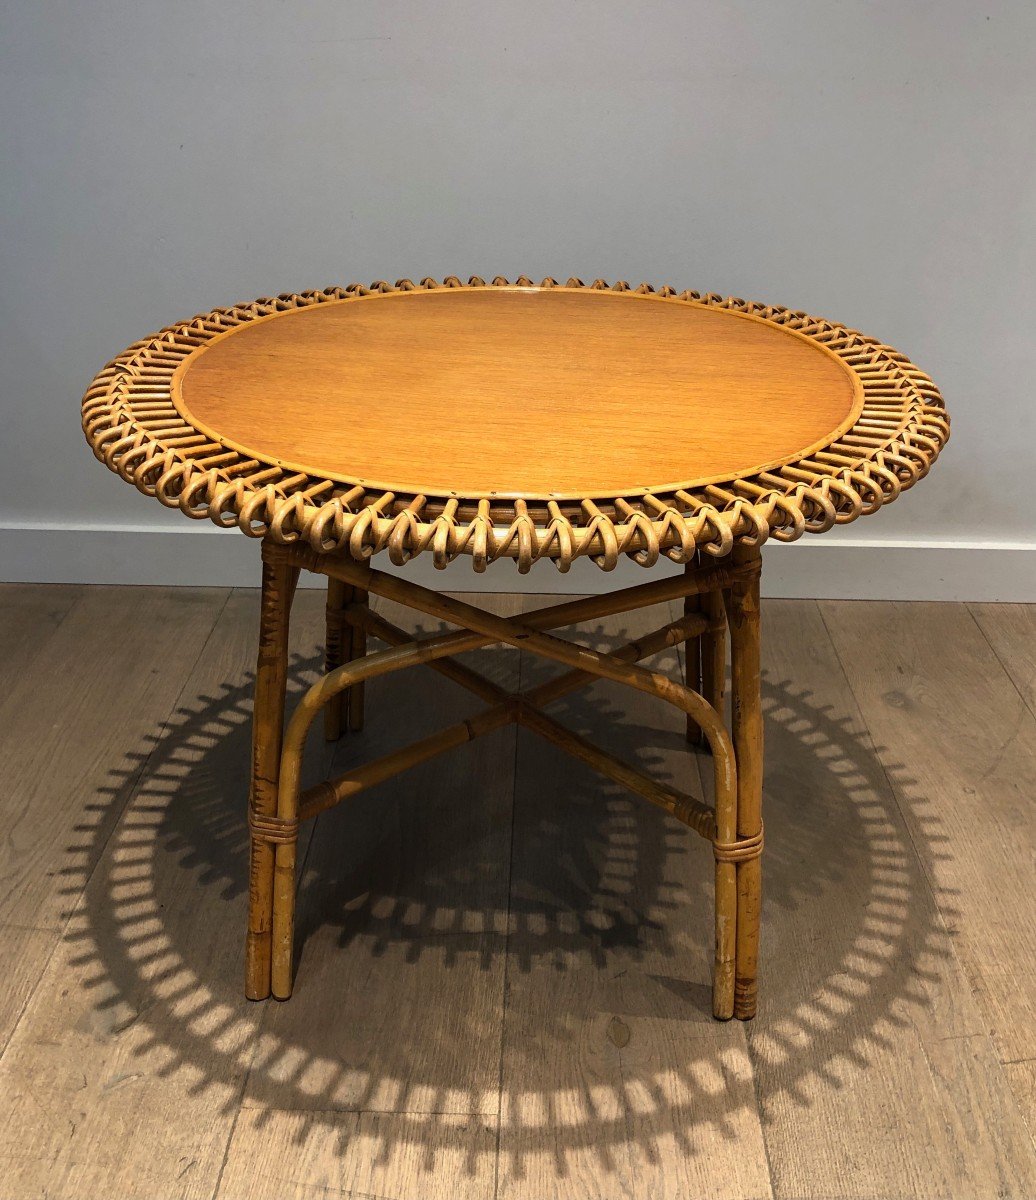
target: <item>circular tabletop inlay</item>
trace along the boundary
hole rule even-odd
[[[469,555],[477,572],[498,559],[513,559],[522,573],[546,558],[564,572],[580,556],[609,571],[625,556],[648,568],[662,555],[683,564],[702,552],[722,558],[738,543],[796,539],[878,511],[927,474],[949,436],[949,421],[938,388],[906,355],[861,332],[800,310],[647,283],[559,281],[449,276],[287,293],[203,312],[131,344],[96,375],[83,398],[83,429],[98,458],[144,493],[190,516],[286,545],[303,539],[314,551],[363,561],[384,551],[395,566],[427,551],[438,568]]]
[[[340,481],[414,494],[537,498],[602,496],[660,487],[685,487],[752,474],[830,442],[856,421],[864,400],[859,378],[834,352],[794,331],[737,311],[667,302],[655,296],[601,291],[515,288],[370,294],[277,313],[231,329],[186,358],[173,380],[173,402],[188,422],[245,455]]]

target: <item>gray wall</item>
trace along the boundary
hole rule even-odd
[[[4,4],[0,91],[3,101],[0,364],[0,570],[9,578],[135,578],[130,546],[163,545],[145,570],[157,580],[189,578],[195,539],[172,536],[188,523],[140,496],[94,462],[78,430],[78,399],[94,371],[124,345],[172,320],[218,304],[334,282],[456,273],[621,277],[712,290],[800,307],[853,325],[901,347],[938,381],[954,416],[954,439],[929,480],[889,511],[839,532],[829,545],[864,571],[865,549],[885,540],[920,549],[918,570],[949,550],[962,582],[991,570],[1033,582],[1034,158],[1036,7],[1028,3],[670,3],[250,2],[23,2]],[[78,558],[58,532],[74,524],[97,532],[76,540]],[[113,543],[105,530],[138,529]]]

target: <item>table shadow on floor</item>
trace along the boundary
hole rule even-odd
[[[89,882],[71,931],[76,972],[102,1008],[122,1007],[150,1032],[141,1050],[164,1049],[164,1072],[186,1071],[195,1089],[217,1084],[236,1105],[247,1073],[246,1104],[305,1113],[300,1139],[341,1111],[392,1111],[382,1136],[422,1146],[431,1170],[447,1123],[465,1117],[501,1128],[500,1144],[519,1176],[526,1156],[549,1152],[563,1175],[571,1154],[592,1152],[612,1171],[632,1138],[653,1156],[662,1123],[685,1153],[695,1153],[695,1129],[706,1124],[734,1139],[745,1090],[724,1086],[723,1054],[730,1051],[708,1016],[712,864],[707,846],[676,822],[539,742],[521,752],[540,755],[531,771],[519,761],[513,817],[505,772],[487,806],[484,772],[422,770],[418,783],[406,773],[320,820],[305,866],[299,904],[300,979],[289,1005],[251,1005],[243,999],[240,964],[248,844],[243,816],[251,698],[251,679],[186,701],[170,722],[133,755],[108,793],[93,804],[74,853],[91,861],[90,833],[108,837],[111,813],[125,810]],[[927,995],[945,947],[923,864],[945,853],[941,835],[904,768],[878,759],[866,736],[792,684],[766,678],[767,774],[763,1005],[778,1016],[752,1046],[798,1103],[809,1104],[807,1080],[844,1055],[866,1062]],[[621,689],[600,684],[551,710],[647,771],[668,771],[688,753],[681,734],[627,718]],[[389,678],[370,685],[369,705],[385,719],[405,705],[414,682]],[[642,1041],[641,1029],[668,1022],[677,1059],[664,1064]],[[576,1037],[590,1038],[600,1062],[589,1075],[556,1050]],[[362,1002],[367,987],[414,1019],[373,1016]],[[315,654],[292,662],[293,699],[319,666]],[[889,789],[890,772],[901,803],[916,809],[912,844]],[[357,1026],[343,1039],[340,1021],[310,1019],[329,1007]],[[362,760],[368,734],[359,734],[343,754]],[[501,679],[514,669],[502,650],[498,662]],[[71,866],[70,892],[85,883]],[[506,988],[503,1039],[498,1011]],[[454,687],[430,677],[421,686]]]

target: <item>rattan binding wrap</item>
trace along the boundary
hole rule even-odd
[[[724,557],[736,542],[756,545],[771,536],[786,542],[875,511],[925,475],[949,436],[949,424],[939,392],[930,379],[897,351],[851,329],[801,312],[714,295],[641,285],[634,291],[654,294],[675,303],[734,309],[798,331],[836,353],[861,381],[865,404],[854,425],[819,451],[758,474],[692,488],[562,501],[440,497],[368,490],[250,458],[194,428],[174,407],[170,393],[171,376],[186,357],[220,333],[272,313],[371,293],[441,288],[530,287],[584,288],[582,281],[480,280],[381,282],[289,295],[216,310],[176,324],[131,346],[97,374],[83,400],[83,428],[97,458],[140,490],[189,515],[285,543],[303,540],[319,553],[340,553],[360,561],[384,550],[395,565],[428,550],[439,568],[465,553],[478,571],[499,557],[515,560],[521,573],[545,557],[565,572],[576,558],[586,556],[611,571],[622,554],[649,568],[662,556],[687,564],[698,551]],[[610,286],[598,279],[588,287],[605,291]],[[618,282],[609,290],[630,291],[628,283]]]

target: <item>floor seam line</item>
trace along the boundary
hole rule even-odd
[[[1001,656],[972,609],[971,603],[965,601],[964,606],[979,632],[1013,689],[1018,695],[1024,707],[1036,720],[1036,711],[1032,707],[1011,673],[1008,669]]]

